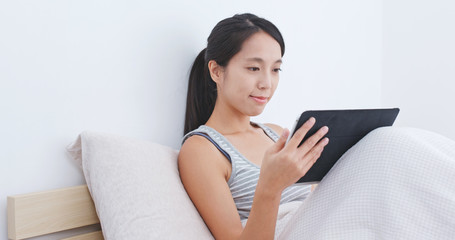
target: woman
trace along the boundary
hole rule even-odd
[[[309,129],[314,125],[315,119],[307,121],[286,144],[289,131],[276,125],[253,123],[249,117],[259,115],[271,99],[279,81],[279,73],[285,48],[283,39],[278,29],[268,21],[251,14],[243,14],[224,19],[216,25],[208,38],[207,47],[197,57],[191,70],[189,82],[185,124],[185,137],[178,159],[178,163],[181,179],[188,194],[211,232],[216,239],[274,239],[279,206],[291,202],[302,201],[309,196],[310,186],[292,185],[307,172],[317,159],[330,140],[323,136],[329,131],[327,127],[321,128],[302,145],[297,147]]]
[[[318,143],[327,131],[327,127],[322,129],[300,147],[297,146],[314,123],[314,118],[301,128],[285,146],[289,132],[276,125],[259,125],[250,122],[250,117],[259,115],[271,99],[279,81],[279,73],[284,51],[284,42],[278,29],[268,21],[250,14],[242,14],[221,21],[213,30],[208,39],[207,47],[198,56],[191,71],[186,111],[185,134],[204,124],[224,136],[247,160],[252,164],[244,166],[237,166],[240,160],[230,158],[236,166],[234,175],[230,160],[218,150],[215,145],[203,136],[188,137],[182,147],[179,157],[179,168],[182,181],[189,195],[215,238],[220,239],[271,239],[274,235],[277,213],[283,191],[306,173],[316,160],[328,141],[327,137]],[[295,187],[286,192],[287,201],[304,199],[309,191],[308,187]],[[230,191],[243,184],[250,188],[242,188],[235,201]],[[241,224],[241,216],[249,219],[244,229]],[[241,176],[242,171],[247,173],[245,177]],[[240,207],[238,212],[236,205]]]

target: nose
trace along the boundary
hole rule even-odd
[[[271,88],[272,84],[272,77],[271,73],[263,72],[262,76],[261,76],[259,81],[258,82],[258,88],[261,89],[267,89]]]

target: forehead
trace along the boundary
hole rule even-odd
[[[243,42],[241,50],[233,57],[233,60],[250,61],[256,59],[261,59],[265,62],[275,62],[281,59],[281,48],[278,42],[272,37],[268,34],[262,31],[256,33],[251,36]]]

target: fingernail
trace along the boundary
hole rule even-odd
[[[315,118],[314,117],[310,117],[310,120],[309,118],[308,122],[313,123],[315,122]]]

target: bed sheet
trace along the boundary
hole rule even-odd
[[[440,135],[422,129],[386,127],[372,131],[343,156],[303,203],[280,207],[281,219],[278,219],[276,230],[276,239],[393,239],[452,239],[455,235],[455,142]]]

